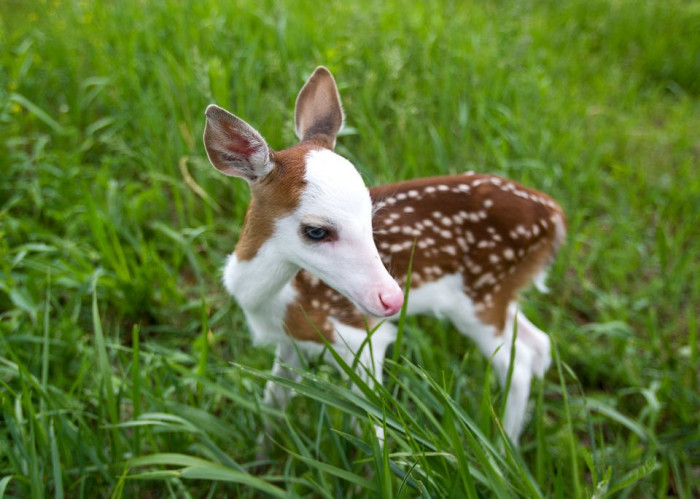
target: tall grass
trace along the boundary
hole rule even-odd
[[[443,496],[466,497],[697,496],[700,492],[700,414],[698,343],[700,161],[700,7],[684,1],[519,1],[335,2],[215,1],[111,2],[5,0],[0,6],[0,363],[0,497],[177,496]],[[387,360],[385,385],[360,397],[322,362],[307,367],[300,382],[278,379],[299,394],[284,414],[261,403],[272,352],[251,348],[243,316],[219,285],[219,269],[237,239],[248,198],[244,183],[223,179],[208,165],[200,140],[205,105],[215,101],[256,126],[276,149],[293,144],[292,111],[295,93],[317,63],[330,67],[339,84],[348,120],[337,150],[355,163],[370,184],[471,169],[506,175],[560,199],[569,216],[570,237],[550,276],[550,295],[527,295],[526,312],[552,335],[556,364],[533,390],[532,418],[518,451],[503,443],[498,418],[504,400],[487,363],[447,322],[414,318],[406,320],[401,348]],[[258,433],[271,427],[269,455],[261,459]],[[385,446],[375,438],[374,425],[385,427]]]

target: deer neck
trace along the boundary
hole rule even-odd
[[[224,283],[227,289],[235,298],[246,314],[269,313],[270,309],[285,307],[293,298],[293,292],[288,284],[299,270],[298,266],[291,262],[275,237],[277,223],[297,208],[304,186],[303,178],[305,149],[298,147],[291,151],[275,152],[276,168],[263,179],[251,188],[251,199],[240,238],[233,254],[229,257],[224,272]]]
[[[293,298],[293,292],[289,283],[299,270],[297,266],[280,258],[272,245],[263,244],[253,259],[244,260],[239,258],[237,251],[230,255],[224,270],[224,283],[226,288],[234,297],[246,314],[268,313],[273,309],[286,306]]]
[[[283,290],[299,270],[298,266],[290,262],[273,236],[277,220],[291,210],[294,203],[289,203],[288,209],[275,209],[279,204],[267,203],[267,194],[256,190],[253,193],[241,235],[234,252],[228,259],[224,272],[224,283],[227,289],[236,299],[247,314],[266,310],[278,303],[283,297]]]

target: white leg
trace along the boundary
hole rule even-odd
[[[375,388],[376,384],[381,385],[383,378],[383,364],[387,347],[396,339],[396,326],[386,321],[374,332],[368,341],[366,330],[341,326],[336,327],[339,338],[335,346],[337,351],[348,365],[353,365],[357,356],[356,374],[371,388]],[[384,442],[384,432],[382,427],[375,425],[375,431],[380,442]],[[353,384],[352,389],[360,394],[359,388]]]
[[[513,443],[517,446],[526,420],[531,381],[533,376],[532,365],[533,353],[529,346],[517,337],[515,347],[515,355],[513,359],[512,375],[510,381],[509,393],[505,394],[507,397],[503,422],[504,430]],[[493,357],[493,364],[501,385],[504,389],[507,382],[510,365],[512,334],[503,334],[504,340],[501,347]]]
[[[479,320],[475,312],[473,304],[468,297],[461,295],[445,312],[458,330],[463,334],[473,340],[483,355],[491,359],[499,381],[502,387],[506,386],[511,359],[511,355],[513,332],[512,323],[500,335],[494,326],[485,324]],[[516,446],[525,422],[527,406],[530,390],[530,385],[533,373],[533,349],[519,337],[521,331],[519,326],[515,346],[515,355],[513,361],[513,369],[503,422],[504,429],[506,433]]]
[[[512,332],[517,318],[517,337],[527,344],[533,352],[533,361],[532,370],[535,376],[541,379],[548,369],[551,363],[551,344],[549,336],[538,328],[531,322],[527,318],[517,307],[513,302],[508,310],[505,329]]]
[[[290,341],[285,341],[277,345],[275,357],[271,373],[278,376],[293,380],[299,380],[300,375],[289,368],[299,368],[301,364],[298,353],[294,344]],[[284,410],[287,404],[294,394],[289,390],[272,381],[267,381],[265,386],[263,400],[265,405],[278,408]],[[261,450],[257,453],[257,460],[263,460],[267,459],[269,450],[269,442],[266,436],[274,432],[274,427],[266,418],[263,432],[258,435],[258,445]]]
[[[277,345],[275,360],[271,372],[274,375],[286,378],[292,380],[299,380],[300,376],[292,369],[301,367],[299,356],[294,344],[290,341],[286,341]],[[289,400],[293,397],[293,393],[289,390],[272,381],[266,383],[264,394],[264,404],[284,410]]]
[[[382,369],[387,347],[396,339],[396,326],[388,322],[384,322],[369,338],[366,330],[336,324],[336,331],[338,335],[338,339],[335,344],[336,351],[343,356],[346,363],[352,365],[357,357],[356,373],[371,387],[382,383],[383,375]]]

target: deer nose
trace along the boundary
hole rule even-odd
[[[399,289],[395,290],[397,291],[381,292],[378,294],[379,300],[383,307],[383,311],[385,316],[390,316],[398,313],[401,309],[404,300],[404,296],[403,292]]]

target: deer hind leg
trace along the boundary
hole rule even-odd
[[[501,347],[493,356],[492,361],[502,388],[507,385],[509,372],[512,368],[509,390],[507,394],[503,423],[504,430],[514,444],[518,446],[519,438],[527,419],[527,408],[530,392],[532,379],[534,374],[533,367],[536,354],[529,344],[517,336],[513,344],[513,330],[503,330]],[[513,356],[513,364],[511,368],[511,356]],[[512,351],[515,347],[514,356]]]
[[[527,344],[532,350],[534,355],[532,369],[535,376],[539,378],[543,378],[551,363],[551,344],[549,336],[544,332],[538,328],[520,311],[514,302],[509,307],[507,313],[505,331],[513,331],[517,324],[517,337]]]
[[[533,367],[537,354],[532,346],[518,335],[514,344],[512,324],[510,328],[506,327],[503,331],[499,331],[495,326],[484,323],[477,316],[472,302],[466,295],[461,295],[456,304],[446,311],[449,318],[460,332],[474,341],[482,354],[491,359],[492,364],[496,372],[501,387],[505,388],[508,381],[508,374],[511,367],[511,351],[515,347],[509,390],[507,394],[503,426],[506,433],[516,446],[525,423],[531,382],[534,372]],[[526,326],[527,331],[526,335],[532,335],[532,330]]]

